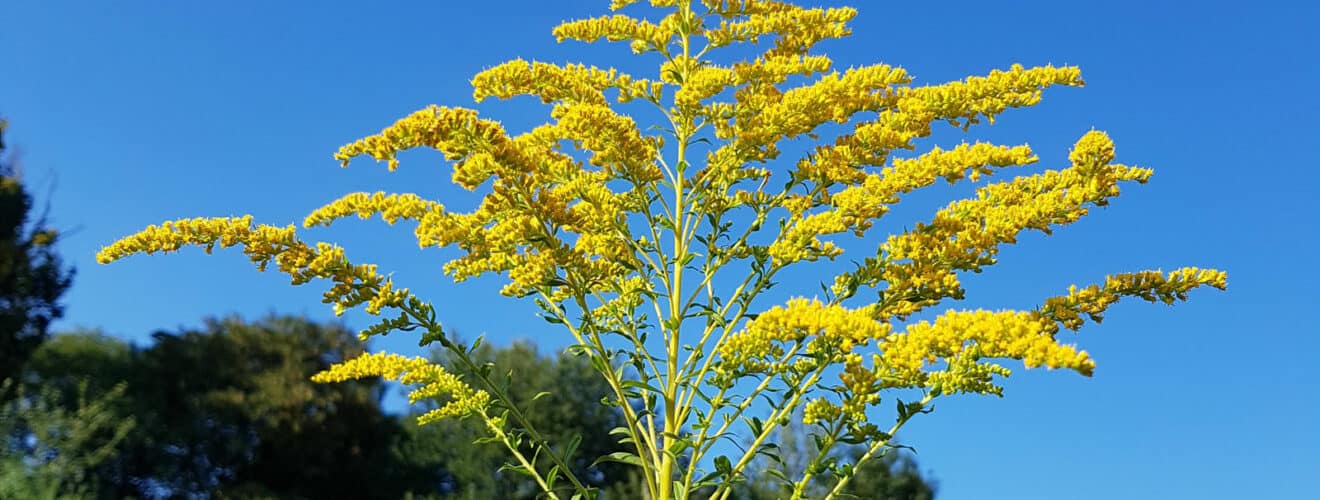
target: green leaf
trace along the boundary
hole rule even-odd
[[[534,472],[527,470],[524,466],[511,464],[506,463],[499,468],[498,471],[510,471],[518,473],[524,475],[528,477],[535,478],[536,476]]]
[[[727,456],[721,455],[715,458],[714,463],[717,471],[722,475],[728,477],[732,472],[732,465],[730,460]]]
[[[562,456],[566,459],[571,458],[574,454],[582,441],[582,434],[574,434],[572,438],[569,440],[568,444],[564,446]]]
[[[694,443],[688,438],[676,439],[668,448],[668,453],[675,457],[677,457],[684,451],[689,448],[695,448]]]
[[[662,394],[663,392],[658,388],[642,381],[634,380],[625,380],[620,384],[625,388],[633,388],[646,390],[656,394]]]
[[[560,468],[558,465],[554,465],[548,472],[546,479],[547,489],[553,490],[554,484],[556,480],[560,474]]]
[[[777,479],[782,483],[789,484],[793,484],[793,482],[787,478],[785,474],[781,470],[774,468],[769,468],[763,471],[764,473]]]
[[[637,455],[627,452],[615,452],[601,457],[591,464],[593,466],[607,462],[614,462],[641,467],[642,465],[642,460]]]

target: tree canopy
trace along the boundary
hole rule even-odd
[[[73,271],[65,267],[55,249],[58,233],[46,225],[44,215],[33,213],[34,201],[23,182],[18,161],[5,152],[4,131],[9,123],[0,118],[0,380],[16,378],[27,360],[48,336],[51,323],[63,315],[63,306],[59,301],[71,284]],[[5,401],[12,392],[0,392],[0,401]]]

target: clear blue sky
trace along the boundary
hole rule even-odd
[[[1111,272],[1192,265],[1228,270],[1229,292],[1197,291],[1190,302],[1171,307],[1127,302],[1075,339],[1100,362],[1096,377],[1018,370],[1004,399],[968,397],[938,403],[936,413],[913,423],[903,435],[941,482],[941,500],[1017,499],[1312,498],[1320,488],[1320,392],[1316,383],[1320,339],[1317,317],[1317,144],[1318,10],[1312,2],[1026,2],[941,2],[937,9],[917,2],[860,2],[854,38],[821,46],[843,66],[881,61],[903,66],[923,82],[941,82],[1016,64],[1080,64],[1089,87],[1051,90],[1037,108],[1013,111],[975,137],[1033,145],[1047,167],[1061,164],[1071,143],[1091,127],[1108,131],[1118,144],[1119,161],[1156,168],[1156,178],[1052,237],[1033,235],[1003,252],[1000,266],[969,280],[969,307],[1029,307],[1042,298]],[[142,343],[152,330],[199,324],[205,315],[287,313],[332,319],[315,286],[291,288],[283,275],[255,273],[237,250],[208,257],[198,250],[98,267],[92,257],[99,247],[149,224],[178,217],[252,214],[265,223],[297,223],[309,210],[352,190],[415,191],[460,207],[468,197],[448,184],[448,169],[436,155],[412,155],[395,175],[365,160],[343,170],[329,156],[339,146],[428,104],[471,105],[469,76],[511,58],[635,65],[623,46],[556,45],[548,30],[559,21],[604,12],[606,0],[539,2],[304,2],[82,2],[6,1],[0,31],[0,112],[12,120],[8,142],[21,151],[28,181],[51,206],[51,220],[59,228],[76,228],[60,249],[79,270],[60,328],[95,327]],[[436,302],[447,325],[471,336],[485,331],[495,343],[530,337],[549,349],[566,344],[562,334],[532,316],[533,306],[495,297],[499,279],[449,285],[439,271],[442,253],[417,251],[410,229],[352,221],[307,237],[343,243],[356,261],[375,261]],[[527,100],[479,107],[519,131],[545,116],[545,108]],[[401,332],[374,347],[416,353],[415,339]],[[366,326],[364,317],[348,315],[349,326]]]

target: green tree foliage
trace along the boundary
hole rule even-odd
[[[0,447],[0,498],[33,500],[95,498],[99,485],[90,474],[95,468],[111,459],[116,449],[134,427],[134,419],[115,411],[115,402],[124,395],[125,385],[119,384],[92,397],[85,384],[78,388],[76,397],[71,406],[66,406],[63,395],[54,390],[42,390],[33,395],[19,387],[14,393],[17,397],[0,405],[0,435],[5,439]],[[9,386],[12,382],[4,381],[0,385]]]
[[[135,451],[146,454],[153,467],[142,473],[181,491],[236,491],[316,498],[344,497],[368,498],[374,493],[365,489],[373,475],[385,473],[378,466],[386,462],[390,436],[394,434],[394,421],[380,411],[378,400],[382,386],[377,381],[331,389],[310,383],[308,377],[332,363],[361,353],[360,343],[350,331],[338,326],[322,326],[297,318],[268,318],[251,324],[235,319],[208,322],[202,330],[176,334],[156,333],[154,346],[142,352],[136,372],[140,375],[135,396],[144,409],[144,428],[154,431]]]
[[[337,325],[319,325],[300,318],[272,317],[250,323],[234,319],[208,321],[201,329],[175,333],[157,332],[152,346],[135,350],[119,341],[91,333],[58,336],[35,355],[26,380],[64,393],[81,383],[96,390],[126,381],[128,389],[115,406],[120,415],[135,415],[139,425],[119,444],[117,456],[98,465],[95,475],[110,499],[131,496],[186,496],[306,498],[397,498],[403,491],[388,488],[403,467],[390,451],[401,430],[396,418],[383,413],[378,402],[384,387],[378,380],[332,386],[312,384],[308,377],[334,362],[361,353],[361,344],[351,332]]]
[[[63,309],[58,301],[71,284],[72,272],[64,267],[54,249],[58,233],[46,227],[44,217],[32,218],[33,200],[21,182],[18,165],[13,158],[6,155],[3,135],[7,122],[0,119],[0,380],[13,379],[19,374],[28,358],[47,338],[51,322],[61,317]],[[10,390],[0,393],[0,402],[11,398],[17,385],[11,383]]]
[[[131,345],[97,330],[76,330],[71,332],[54,335],[35,351],[25,366],[25,375],[22,379],[29,391],[36,390],[54,392],[60,404],[71,408],[82,390],[92,394],[103,394],[128,381],[133,373],[134,350]],[[121,398],[119,405],[123,406],[126,399]]]
[[[93,331],[84,331],[73,334],[56,335],[35,351],[25,366],[24,384],[17,387],[16,397],[3,406],[0,428],[11,439],[2,451],[7,454],[4,472],[0,472],[0,498],[89,498],[99,491],[109,493],[116,489],[98,477],[99,471],[112,463],[136,423],[135,412],[126,394],[131,352],[128,344]]]

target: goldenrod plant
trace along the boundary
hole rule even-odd
[[[649,498],[729,497],[758,454],[773,454],[779,430],[798,414],[810,427],[818,450],[800,477],[783,478],[793,499],[811,494],[818,479],[831,478],[832,490],[814,493],[823,499],[839,496],[859,466],[892,449],[893,435],[939,398],[968,393],[1001,395],[1006,360],[1091,375],[1096,364],[1085,351],[1059,342],[1060,329],[1077,330],[1124,296],[1173,304],[1199,286],[1226,288],[1225,272],[1195,268],[1110,275],[1093,285],[1073,286],[1032,310],[931,310],[965,295],[959,276],[995,264],[999,250],[1029,229],[1049,233],[1110,202],[1125,184],[1147,182],[1152,170],[1115,163],[1115,146],[1103,131],[1083,132],[1062,168],[990,182],[1002,170],[1038,162],[1029,146],[973,142],[912,153],[942,123],[964,132],[1010,109],[1036,105],[1047,87],[1084,85],[1078,67],[1017,66],[939,85],[917,85],[904,69],[883,64],[837,70],[828,57],[810,52],[816,43],[848,36],[853,8],[808,8],[767,0],[650,0],[650,10],[633,0],[613,0],[611,9],[639,12],[565,22],[552,30],[558,40],[627,42],[633,53],[660,61],[650,79],[598,67],[513,60],[481,72],[472,79],[476,101],[533,96],[552,106],[549,122],[517,135],[468,108],[430,106],[338,151],[343,166],[364,155],[397,169],[402,150],[432,147],[453,162],[452,182],[485,195],[477,206],[456,210],[414,194],[352,193],[313,211],[302,223],[308,229],[351,216],[412,222],[421,247],[454,247],[460,255],[443,266],[455,282],[494,272],[508,277],[503,295],[533,300],[607,381],[627,424],[614,432],[633,451],[598,458],[636,465]],[[148,228],[102,249],[99,262],[178,249],[185,245],[239,247],[263,270],[273,264],[300,285],[318,278],[332,282],[323,299],[339,312],[358,307],[383,319],[360,334],[363,339],[397,330],[416,330],[423,344],[440,343],[476,375],[463,380],[420,358],[368,353],[316,376],[322,383],[375,375],[417,386],[411,400],[436,399],[441,405],[421,418],[480,418],[493,441],[508,447],[511,469],[533,477],[549,498],[593,498],[599,495],[571,473],[577,460],[574,442],[548,442],[506,393],[498,377],[471,360],[472,349],[442,331],[435,307],[371,265],[351,262],[339,246],[300,240],[294,226],[254,225],[251,217],[177,220]],[[884,216],[904,195],[941,181],[977,183],[974,196],[952,202],[912,228],[885,224]],[[763,296],[786,268],[813,265],[842,270],[817,291],[813,282],[793,289],[796,297],[768,308]],[[840,135],[797,154],[795,144],[847,126]],[[842,256],[847,247],[855,266],[823,265]],[[867,237],[878,226],[894,231],[886,238]],[[842,455],[837,449],[856,444],[865,452]],[[642,111],[623,115],[625,102]]]

